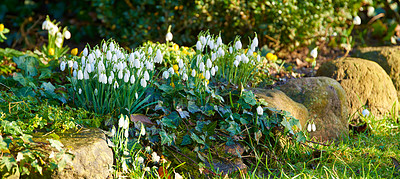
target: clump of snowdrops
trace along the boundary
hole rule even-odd
[[[56,20],[51,21],[48,15],[46,19],[42,24],[42,29],[48,31],[48,42],[47,46],[43,44],[43,48],[42,52],[46,54],[46,56],[52,56],[56,59],[57,59],[65,54],[69,49],[69,47],[63,47],[64,38],[65,39],[70,39],[71,37],[71,33],[69,32],[67,27],[62,28],[61,25],[59,28],[59,22],[54,21]]]

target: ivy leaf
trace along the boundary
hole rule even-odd
[[[186,118],[190,117],[189,112],[187,111],[182,111],[182,109],[180,109],[178,110],[177,108],[177,111],[182,119],[188,119]]]
[[[54,91],[55,89],[54,85],[51,84],[51,82],[44,82],[43,84],[42,82],[41,88],[44,88],[46,92],[48,92],[50,94],[55,95]]]
[[[55,148],[59,151],[61,151],[63,146],[64,146],[60,141],[52,139],[47,139],[48,142],[49,140],[50,145]]]
[[[171,94],[173,92],[174,88],[172,86],[164,84],[163,84],[158,88],[167,94]]]
[[[30,76],[35,76],[38,74],[38,70],[37,69],[39,66],[39,60],[34,57],[26,55],[18,57],[16,57],[13,58],[13,61],[17,64],[18,68],[19,68],[24,71],[25,75]]]
[[[230,135],[233,136],[238,134],[240,130],[240,128],[238,124],[234,121],[230,121],[228,125],[228,128],[226,129],[229,133],[230,131]]]
[[[246,103],[252,106],[256,105],[256,100],[254,95],[252,91],[248,90],[250,91],[245,91],[243,92],[242,97]]]
[[[191,136],[187,135],[183,136],[183,139],[180,145],[182,145],[182,146],[191,144],[192,142]]]
[[[191,138],[198,143],[201,144],[205,145],[205,144],[204,140],[200,139],[196,134],[192,132],[191,134]]]
[[[40,80],[45,79],[51,78],[51,74],[52,74],[50,69],[46,68],[43,68],[39,70],[40,72],[39,80],[40,78]]]
[[[306,141],[306,137],[302,131],[298,132],[296,134],[296,141],[301,142],[305,142]]]
[[[171,128],[176,129],[176,126],[179,126],[179,124],[181,120],[181,118],[180,118],[178,113],[175,111],[173,112],[169,115],[165,117],[163,117],[163,119],[161,121],[164,125]]]
[[[196,103],[192,101],[188,101],[188,111],[193,114],[194,113],[201,111],[200,110],[200,108],[195,104]]]
[[[14,165],[17,165],[16,162],[15,158],[7,156],[2,156],[1,162],[0,162],[3,166],[3,163],[6,167],[8,171],[11,171],[11,167]]]
[[[175,139],[175,134],[169,134],[164,131],[162,131],[158,134],[160,134],[161,140],[161,145],[167,144],[170,145],[172,144],[174,137]]]

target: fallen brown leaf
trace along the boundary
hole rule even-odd
[[[154,125],[154,124],[147,116],[140,114],[131,114],[130,119],[132,122],[136,122],[140,121],[141,122],[145,125]]]

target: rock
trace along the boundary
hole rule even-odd
[[[337,139],[343,135],[348,135],[348,108],[345,90],[341,87],[339,83],[333,79],[325,77],[308,77],[310,78],[294,79],[279,87],[281,90],[293,100],[304,105],[308,110],[310,120],[312,120],[316,126],[316,131],[311,132],[310,136],[322,141]]]
[[[264,99],[268,104],[268,107],[275,108],[279,110],[287,111],[288,112],[295,118],[300,120],[300,125],[301,123],[302,128],[304,128],[306,123],[309,118],[309,114],[307,108],[303,105],[294,101],[281,91],[276,89],[270,89],[252,88],[253,93],[260,99]]]
[[[55,172],[51,174],[51,178],[69,179],[82,178],[110,178],[111,176],[110,168],[112,167],[113,163],[113,154],[112,149],[108,147],[106,135],[99,129],[84,129],[78,132],[63,133],[59,134],[60,138],[60,142],[65,146],[63,147],[69,149],[69,152],[74,155],[73,157],[72,164],[68,164],[65,169],[60,172]],[[45,141],[45,138],[33,138],[34,141]],[[42,176],[45,178],[50,178],[50,176]]]
[[[397,91],[397,95],[399,99],[400,97],[400,48],[399,46],[395,46],[391,47],[387,46],[388,47],[371,47],[361,48],[357,50],[354,56],[357,57],[369,60],[374,61],[377,63],[384,69],[391,79]]]
[[[325,76],[332,77],[340,83],[347,93],[347,98],[350,108],[350,115],[363,111],[363,106],[367,106],[372,114],[378,117],[382,117],[385,114],[391,111],[392,107],[397,111],[397,106],[392,106],[398,103],[398,99],[396,90],[390,78],[383,69],[383,68],[376,63],[372,61],[356,58],[343,58],[337,60],[325,63],[321,66],[317,72],[317,76]]]

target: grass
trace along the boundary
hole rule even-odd
[[[240,175],[244,178],[400,178],[400,170],[396,169],[391,157],[400,160],[400,138],[399,119],[396,117],[388,116],[381,119],[371,116],[366,118],[360,117],[368,126],[368,130],[361,133],[354,133],[350,130],[350,135],[339,141],[333,142],[326,146],[317,144],[309,145],[315,149],[307,147],[292,147],[291,155],[287,154],[283,156],[290,157],[280,159],[287,162],[279,167],[269,167],[269,164],[262,164],[257,167],[250,167],[249,172]],[[268,174],[261,177],[254,175],[257,171]],[[239,175],[231,177],[236,178],[240,176]]]

